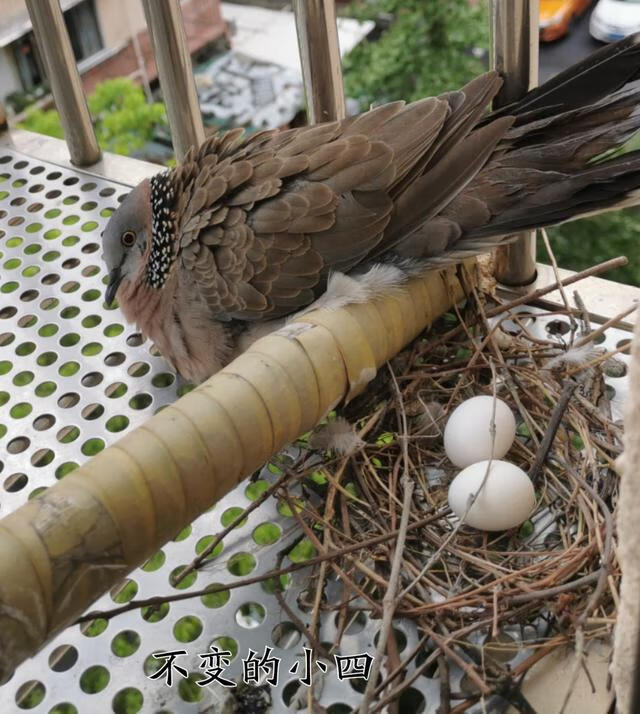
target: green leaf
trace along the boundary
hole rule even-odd
[[[534,531],[534,526],[531,520],[526,520],[521,526],[518,535],[519,539],[525,539],[529,537]]]
[[[466,0],[370,0],[365,3],[356,1],[345,9],[344,14],[361,20],[378,18],[381,14],[393,16],[392,24],[376,41],[359,43],[344,60],[345,87],[348,95],[359,100],[364,110],[371,105],[399,99],[411,101],[460,87],[485,69],[482,62],[471,50],[488,47],[488,21],[484,4],[472,5]]]
[[[148,103],[142,88],[129,78],[121,77],[107,80],[97,85],[94,91],[87,99],[98,141],[102,149],[119,154],[130,155],[134,152],[143,148],[152,138],[158,128],[168,126],[164,104],[156,102]],[[20,126],[31,131],[59,138],[65,138],[58,113],[54,108],[45,110],[35,107],[30,107],[26,112],[26,116]]]

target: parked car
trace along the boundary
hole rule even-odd
[[[540,39],[544,42],[551,42],[565,36],[569,31],[574,20],[582,15],[588,8],[591,4],[593,0],[540,0],[540,14],[539,18],[540,30]]]
[[[592,13],[590,21],[590,33],[596,39],[603,42],[613,42],[640,30],[640,0],[600,0]]]

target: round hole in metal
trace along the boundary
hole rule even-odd
[[[97,403],[92,403],[83,408],[81,413],[83,418],[87,420],[93,420],[99,418],[104,412],[104,408],[101,404]]]
[[[65,644],[57,647],[51,652],[48,659],[49,667],[55,672],[65,672],[71,669],[76,663],[78,659],[78,650],[74,646]]]
[[[47,285],[52,285],[57,283],[60,279],[59,275],[54,273],[50,273],[42,277],[41,283]]]
[[[248,602],[241,605],[235,612],[235,620],[238,625],[245,629],[253,629],[257,628],[263,623],[266,618],[266,610],[260,603],[254,602]]]
[[[19,709],[32,709],[39,706],[45,696],[46,690],[44,684],[37,680],[29,680],[21,685],[17,691],[15,697],[15,701]]]
[[[124,630],[115,635],[111,642],[111,650],[116,656],[124,658],[132,655],[138,650],[141,640],[140,636],[134,630]]]
[[[105,357],[104,361],[107,366],[118,366],[125,362],[126,358],[125,354],[121,352],[112,352]]]
[[[127,392],[128,388],[126,384],[122,382],[115,382],[115,383],[108,385],[105,390],[105,395],[109,398],[114,399],[122,397]]]
[[[42,414],[37,417],[33,422],[33,426],[35,430],[40,431],[44,431],[50,428],[55,424],[56,420],[54,416],[50,414]]]
[[[18,454],[24,452],[30,445],[30,441],[28,437],[24,436],[19,436],[14,438],[8,443],[7,447],[7,451],[11,454]]]
[[[17,492],[21,490],[26,486],[28,482],[28,478],[26,474],[22,473],[14,473],[5,478],[3,484],[3,488],[8,492],[12,493]]]
[[[103,375],[98,372],[89,372],[82,377],[81,380],[82,385],[86,387],[93,387],[99,385],[103,380]]]
[[[106,688],[110,680],[110,675],[108,670],[103,665],[94,665],[85,670],[80,677],[80,687],[82,691],[88,694],[94,694],[99,692]]]
[[[137,394],[129,400],[129,406],[133,409],[137,410],[141,410],[146,408],[152,403],[153,399],[151,395],[146,393]]]
[[[133,377],[142,377],[148,373],[150,369],[150,364],[143,362],[136,362],[127,369],[129,375]]]
[[[176,640],[183,643],[191,642],[199,638],[204,629],[202,621],[197,617],[190,614],[179,619],[175,624],[173,628],[173,633]]]
[[[79,394],[72,392],[68,392],[61,396],[58,400],[58,406],[65,409],[73,407],[79,402],[80,398]]]
[[[549,334],[554,335],[564,335],[570,332],[571,328],[570,324],[565,320],[556,319],[549,321],[546,325],[546,329]]]
[[[295,647],[301,639],[301,634],[297,627],[290,621],[283,621],[274,627],[271,634],[271,639],[276,646],[285,649],[290,649]]]

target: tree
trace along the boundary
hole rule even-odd
[[[362,20],[391,15],[393,19],[390,25],[377,40],[362,43],[355,47],[344,60],[345,89],[348,96],[358,99],[363,107],[399,99],[411,101],[459,87],[487,68],[476,49],[487,50],[489,39],[488,21],[485,6],[481,4],[471,4],[467,0],[370,0],[349,5],[344,14]]]
[[[94,91],[87,99],[99,144],[102,149],[119,154],[129,155],[143,148],[146,143],[152,139],[155,129],[168,125],[164,105],[158,102],[148,103],[143,90],[130,79],[123,77],[107,80],[97,85]],[[63,132],[58,113],[55,109],[44,110],[36,107],[27,110],[25,119],[21,126],[26,129],[51,136],[63,138]]]
[[[611,280],[634,285],[640,285],[640,215],[639,208],[629,208],[623,210],[609,212],[575,221],[549,229],[550,242],[558,263],[561,267],[576,270],[581,270],[603,261],[622,255],[629,257],[629,265],[610,272],[604,277]],[[539,245],[539,256],[546,263],[544,247]]]

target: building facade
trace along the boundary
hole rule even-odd
[[[110,77],[129,76],[142,83],[154,82],[157,74],[140,0],[62,0],[61,4],[75,57],[82,76],[85,91],[90,92],[98,82]],[[28,100],[46,93],[46,78],[43,63],[32,30],[24,0],[2,0],[3,11],[0,17],[0,100],[17,112]],[[226,27],[221,15],[219,0],[183,0],[182,9],[190,50],[194,54],[226,33]]]

